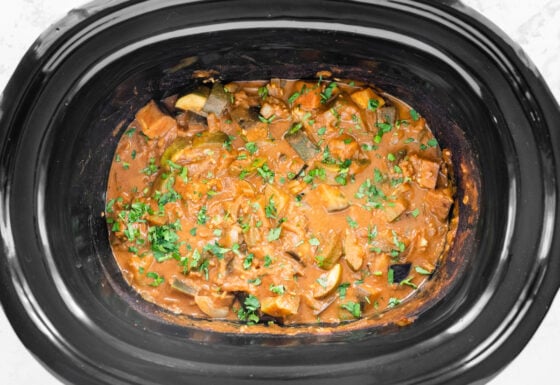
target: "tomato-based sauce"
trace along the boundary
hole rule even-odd
[[[121,137],[109,175],[106,213],[113,252],[127,282],[147,300],[173,312],[196,318],[226,320],[244,324],[314,325],[335,324],[382,315],[389,319],[393,310],[412,298],[425,285],[439,265],[450,239],[450,218],[455,195],[450,151],[441,149],[423,117],[406,103],[367,84],[340,80],[276,80],[205,84],[189,93],[147,103]]]

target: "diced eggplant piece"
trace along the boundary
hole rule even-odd
[[[243,129],[250,129],[256,125],[259,121],[259,113],[257,108],[251,107],[247,109],[241,106],[233,108],[230,112],[230,115],[233,121],[234,121]]]
[[[330,140],[328,143],[328,146],[331,156],[335,159],[342,161],[349,159],[356,159],[360,154],[360,148],[359,144],[355,139],[355,138],[347,134],[343,134]]]
[[[174,94],[164,98],[165,99],[161,100],[160,107],[165,111],[172,115],[174,115],[176,111],[175,106],[175,104],[178,99],[178,95]]]
[[[410,272],[411,267],[411,263],[405,263],[403,264],[393,264],[389,266],[389,270],[393,270],[393,283],[399,283],[407,278]]]
[[[207,113],[212,113],[218,116],[222,115],[226,108],[229,102],[229,97],[222,84],[216,81],[213,86],[211,91],[202,110]]]
[[[355,285],[356,296],[362,307],[371,306],[375,303],[375,300],[380,297],[380,296],[383,291],[380,287],[373,287],[369,285],[365,284]]]
[[[399,198],[389,204],[384,205],[384,213],[386,218],[388,222],[392,222],[399,218],[401,214],[406,211],[408,205],[406,200],[402,198]]]
[[[297,81],[294,86],[298,96],[293,101],[293,106],[298,106],[305,110],[315,109],[321,106],[321,88],[317,87],[317,83],[313,82]]]
[[[361,108],[365,110],[369,108],[370,109],[374,109],[374,107],[379,108],[384,106],[385,102],[383,98],[375,93],[371,88],[365,88],[355,92],[351,95],[351,99]],[[369,102],[373,100],[376,102]]]
[[[199,114],[190,111],[185,113],[187,114],[186,120],[188,132],[194,134],[206,131],[208,130],[208,123],[207,118]]]
[[[392,126],[395,124],[396,120],[397,111],[395,107],[393,106],[384,106],[382,107],[377,109],[377,119],[378,123],[388,123],[392,125]]]
[[[300,255],[293,251],[286,251],[286,255],[287,255],[304,267],[305,267],[305,263],[301,257],[300,256]]]
[[[338,181],[337,183],[337,178],[340,174],[341,169],[339,165],[332,163],[334,164],[326,164],[322,162],[316,160],[314,168],[322,168],[325,172],[325,182],[330,185],[339,185]]]
[[[315,259],[317,260],[320,267],[326,270],[332,269],[334,265],[337,264],[342,255],[342,243],[341,234],[333,230],[328,233],[326,238],[317,251]]]
[[[185,111],[176,115],[177,124],[181,130],[189,132],[187,133],[191,136],[208,130],[208,122],[206,117],[197,113],[190,111]]]
[[[319,300],[315,299],[310,291],[308,291],[303,294],[303,299],[306,305],[313,309],[313,315],[318,316],[328,308],[337,298],[337,296],[332,296]]]
[[[186,111],[190,111],[194,112],[198,114],[203,113],[203,108],[207,102],[210,91],[207,87],[202,87],[192,92],[183,96],[178,99],[175,104],[175,108],[180,109]]]
[[[272,105],[268,103],[263,103],[263,104],[260,110],[260,115],[266,119],[268,119],[274,115],[274,109]]]
[[[300,297],[296,295],[285,294],[273,297],[266,297],[261,300],[261,311],[264,313],[274,317],[283,317],[291,315],[297,314],[299,308],[300,302]]]
[[[322,204],[329,213],[340,211],[348,208],[350,204],[348,199],[346,197],[340,190],[337,186],[334,186],[325,184],[321,184],[316,188],[316,192]]]
[[[325,273],[320,276],[313,285],[313,297],[316,299],[320,299],[325,297],[332,293],[336,290],[340,283],[342,276],[342,268],[340,264],[336,264],[332,269]]]
[[[306,164],[304,164],[300,169],[300,170],[290,179],[295,180],[302,176],[305,172],[305,171],[309,166]]]
[[[315,300],[313,308],[313,314],[316,316],[320,315],[323,312],[334,302],[335,302],[337,297],[335,296],[331,296],[330,298],[324,299],[320,301]]]
[[[246,233],[244,233],[244,238],[248,246],[253,247],[257,245],[262,242],[262,232],[253,224],[255,223],[250,223],[249,229],[248,229]]]
[[[364,247],[360,246],[358,243],[357,237],[353,231],[347,230],[343,245],[344,251],[344,257],[346,261],[352,270],[357,271],[361,268],[365,255],[365,251]]]
[[[220,319],[222,318],[226,318],[229,313],[231,304],[234,298],[230,295],[220,297],[216,295],[195,295],[194,300],[197,305],[201,311],[212,318]]]
[[[270,184],[267,184],[264,191],[266,204],[274,208],[276,215],[273,215],[277,218],[281,218],[285,216],[285,210],[287,209],[290,199],[289,195],[285,192],[277,188]]]
[[[415,175],[414,180],[422,187],[430,189],[434,189],[437,182],[440,165],[436,162],[422,158],[416,155],[411,155],[409,159],[413,166],[415,171]]]
[[[304,161],[308,161],[320,153],[320,148],[311,141],[308,137],[303,130],[300,129],[294,133],[287,132],[284,137],[284,138],[296,152]]]
[[[166,215],[160,215],[154,214],[152,215],[147,215],[146,219],[149,224],[153,226],[161,226],[165,225],[168,221],[168,219]],[[155,189],[152,191],[156,191]]]
[[[140,109],[136,115],[136,119],[139,124],[142,131],[148,138],[152,139],[160,137],[177,125],[176,121],[171,116],[164,114],[152,99],[147,105]]]
[[[430,212],[434,214],[439,220],[444,221],[446,220],[449,214],[450,209],[453,203],[453,199],[447,194],[441,190],[431,190],[426,194],[425,198],[425,202]]]
[[[284,95],[286,83],[286,79],[273,78],[269,81],[271,82],[265,86],[268,90],[268,96],[274,97],[277,98],[282,98]]]
[[[148,270],[153,262],[155,257],[149,255],[141,257],[137,255],[132,255],[128,260],[128,269],[122,271],[128,271],[127,278],[130,279],[134,278],[139,284],[146,283],[149,279],[144,273],[140,273]]]
[[[193,297],[198,294],[199,288],[195,286],[192,282],[188,281],[184,281],[177,278],[174,278],[171,284],[171,287],[176,290]]]
[[[371,265],[371,271],[382,275],[378,275],[378,277],[384,279],[382,280],[386,280],[386,277],[382,273],[388,271],[389,266],[391,263],[391,259],[388,253],[383,253],[381,254],[376,254],[373,259],[373,261]]]
[[[223,247],[230,248],[235,244],[242,244],[246,246],[244,242],[242,243],[243,238],[242,234],[242,230],[239,225],[235,224],[223,232],[223,234],[220,241]]]

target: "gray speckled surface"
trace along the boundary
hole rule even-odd
[[[506,34],[522,48],[538,69],[551,89],[557,100],[560,100],[560,0],[463,0],[463,3],[477,10],[500,27]],[[64,15],[67,11],[84,3],[84,0],[17,0],[3,2],[0,17],[0,89],[3,89],[15,67],[26,50],[46,27]],[[552,351],[560,341],[560,301],[557,297],[543,323],[529,344],[513,362],[501,373],[491,381],[491,385],[501,385],[545,383],[549,384],[558,383],[556,372],[557,359]],[[61,383],[41,366],[23,346],[12,330],[3,312],[0,310],[0,361],[1,383],[6,385],[27,384],[56,385]]]

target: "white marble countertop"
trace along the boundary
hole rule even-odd
[[[536,65],[556,97],[560,102],[560,0],[532,0],[528,2],[524,0],[463,0],[464,3],[479,11],[496,24],[521,47]],[[83,0],[21,0],[14,2],[4,2],[0,14],[0,91],[4,87],[23,54],[43,30],[70,10],[84,3]],[[501,373],[491,381],[490,385],[534,384],[543,383],[549,384],[558,383],[558,377],[556,372],[557,356],[553,351],[560,342],[560,301],[557,296],[545,319],[531,341],[515,360]],[[61,383],[35,360],[18,339],[3,313],[0,309],[0,361],[1,383],[7,385],[32,384],[57,385]]]

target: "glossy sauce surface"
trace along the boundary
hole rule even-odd
[[[171,311],[198,318],[230,320],[247,324],[333,324],[381,315],[390,320],[391,310],[417,293],[435,271],[451,238],[449,219],[455,192],[449,150],[441,149],[422,116],[405,103],[366,84],[339,80],[274,80],[208,84],[185,95],[178,95],[159,102],[152,101],[140,110],[120,140],[109,176],[106,213],[114,255],[126,279],[145,299]]]

